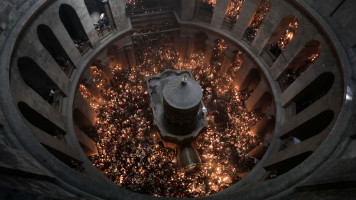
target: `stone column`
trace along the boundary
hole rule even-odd
[[[120,63],[121,64],[123,69],[128,70],[130,66],[129,63],[129,62],[126,57],[124,48],[122,48],[118,50],[118,55]]]
[[[240,68],[237,73],[236,77],[234,77],[234,83],[238,90],[243,90],[247,88],[248,86],[249,81],[248,79],[248,75],[251,69],[254,68],[254,64],[249,58],[245,56],[244,60],[241,67]]]
[[[275,9],[279,8],[276,6],[272,6],[270,11],[268,15],[266,17],[257,34],[252,44],[251,45],[252,49],[260,55],[261,55],[264,49],[267,45],[270,38],[273,34],[274,33],[276,28],[279,24],[283,18],[283,16],[281,16],[280,12]]]
[[[181,10],[180,17],[182,20],[186,20],[188,21],[193,20],[195,11],[196,9],[196,1],[194,0],[181,0]]]
[[[78,91],[75,96],[75,108],[77,108],[86,119],[90,124],[91,126],[95,126],[96,120],[96,112],[91,108],[89,104]]]
[[[301,112],[291,117],[284,123],[282,127],[280,136],[281,138],[285,138],[291,135],[296,136],[296,134],[303,136],[303,134],[308,133],[308,132],[304,130],[309,129],[311,128],[307,124],[314,119],[320,114],[330,109],[331,110],[335,111],[337,110],[337,106],[325,108],[325,105],[331,105],[332,103],[331,101],[332,97],[328,95],[323,97],[316,102],[311,105]]]
[[[125,11],[126,5],[126,1],[124,0],[110,0],[109,3],[111,10],[112,16],[113,14],[113,19],[117,29],[121,30],[127,28],[129,25],[129,21],[127,17],[126,16],[126,9]]]
[[[270,130],[269,126],[273,126],[274,125],[274,121],[273,118],[269,119],[265,115],[265,117],[258,121],[256,123],[251,129],[251,134],[261,138],[264,138],[267,133],[271,133]]]
[[[179,41],[178,50],[179,48],[178,52],[179,50],[180,59],[184,60],[185,58],[186,60],[187,55],[186,57],[187,53],[187,44],[189,39],[187,38],[189,37],[180,37]]]
[[[187,59],[189,59],[193,53],[195,46],[195,38],[194,36],[190,36],[188,39],[187,43],[186,58]]]
[[[210,61],[212,57],[213,50],[215,45],[215,42],[208,40],[206,40],[205,44],[206,44],[204,56],[205,56],[204,61],[204,66],[207,67],[210,65]]]
[[[211,24],[216,27],[219,28],[221,27],[224,20],[225,14],[226,11],[229,3],[229,0],[217,0],[215,7],[215,8],[212,19]]]
[[[112,13],[109,2],[108,1],[104,1],[104,4],[105,12],[109,21],[109,23],[111,27],[111,29],[115,28],[116,26],[114,22],[113,16]]]
[[[318,67],[320,68],[315,69],[309,68],[300,76],[283,92],[281,96],[281,100],[282,106],[285,106],[292,101],[295,97],[295,96],[299,94],[314,81],[319,76],[325,72],[329,72],[329,70],[324,68]],[[318,61],[321,62],[321,61],[322,60]]]
[[[226,49],[224,52],[224,58],[219,72],[217,73],[221,76],[225,75],[226,74],[228,70],[231,66],[232,65],[235,54],[230,50]]]
[[[50,148],[50,149],[61,153],[64,155],[65,159],[78,161],[81,162],[82,162],[80,157],[72,147],[67,144],[48,134],[38,129],[37,129],[33,131],[34,135],[34,136],[41,144],[45,145]]]
[[[285,50],[284,50],[278,58],[273,64],[271,68],[271,75],[272,73],[274,79],[278,79],[289,65],[294,59],[304,48],[306,44],[314,38],[323,37],[313,31],[307,31],[310,29],[303,29],[299,31],[301,32],[297,32],[295,36],[287,46]]]
[[[234,27],[232,32],[235,37],[240,39],[242,38],[247,27],[251,22],[252,18],[256,12],[258,4],[260,0],[245,0],[241,9],[241,11],[239,15],[239,17]]]
[[[262,144],[258,146],[251,150],[248,154],[248,155],[257,159],[260,160],[263,156],[267,149],[267,147],[264,147]]]
[[[264,168],[268,170],[275,169],[280,170],[278,169],[283,169],[283,171],[287,171],[293,168],[294,167],[293,163],[295,163],[292,161],[297,161],[301,159],[300,156],[304,155],[304,159],[305,159],[317,149],[324,139],[326,137],[320,134],[301,142],[297,144],[292,145],[289,147],[281,151],[276,153],[271,156],[270,157],[264,166]]]
[[[126,46],[125,48],[126,56],[127,54],[127,59],[129,62],[131,68],[137,67],[136,66],[136,59],[135,54],[133,48],[133,47],[131,44],[130,46]]]
[[[90,137],[80,130],[78,126],[74,125],[75,133],[78,140],[78,141],[83,149],[87,156],[93,156],[98,154],[98,153],[97,149],[96,144]]]
[[[256,109],[262,106],[261,104],[263,100],[264,97],[265,99],[265,93],[268,92],[267,84],[266,84],[262,79],[259,84],[255,89],[248,99],[246,100],[245,104],[248,111],[251,112],[251,111]]]

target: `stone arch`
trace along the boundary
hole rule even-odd
[[[298,94],[293,98],[293,102],[295,103],[296,110],[296,114],[300,113],[302,111],[312,104],[317,101],[321,98],[326,95],[333,85],[335,77],[334,76],[331,72],[325,72],[318,77],[305,88]]]
[[[104,3],[101,2],[97,0],[84,0],[84,4],[85,4],[91,18],[93,22],[93,24],[97,24],[100,18],[100,14],[103,13],[105,13]]]
[[[62,23],[78,49],[81,53],[88,47],[90,46],[90,42],[88,37],[82,24],[74,8],[67,4],[62,4],[59,9],[59,13],[60,19]]]
[[[18,59],[18,66],[20,74],[25,83],[31,88],[45,100],[50,102],[51,100],[50,95],[49,95],[51,90],[59,91],[58,87],[52,80],[31,58],[26,57],[22,57]]]
[[[310,67],[319,56],[321,49],[321,43],[316,40],[312,40],[305,44],[305,45],[303,49],[299,51],[297,55],[290,64],[286,68],[278,79],[279,82],[281,86],[282,90],[284,90],[296,80],[304,71]]]
[[[287,137],[291,135],[297,138],[301,141],[307,140],[308,139],[320,133],[326,128],[327,128],[332,121],[334,117],[334,114],[332,110],[326,110],[322,112],[321,112],[309,120],[299,126],[288,132],[284,134],[283,135],[282,139]]]
[[[297,17],[293,15],[289,15],[282,19],[270,37],[268,42],[267,43],[266,51],[271,57],[273,62],[277,59],[282,52],[294,37],[298,29],[298,22]]]
[[[49,135],[57,137],[62,138],[62,135],[66,134],[66,132],[52,122],[25,103],[23,102],[19,102],[18,104],[18,108],[27,121],[31,123],[34,126],[38,128]]]
[[[253,41],[259,30],[264,21],[264,20],[271,9],[272,5],[270,1],[271,0],[260,0],[254,12],[253,16],[248,25],[245,31],[243,38],[248,41],[251,42]]]
[[[246,87],[249,91],[253,91],[258,85],[261,81],[262,77],[261,73],[258,69],[254,68],[250,70],[247,76],[247,80],[248,82],[246,83]]]
[[[51,29],[47,26],[43,24],[42,24],[37,27],[37,34],[39,39],[41,43],[52,57],[66,74],[68,75],[71,71],[74,66],[70,58],[56,37]]]

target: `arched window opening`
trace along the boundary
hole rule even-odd
[[[53,155],[61,161],[73,169],[79,172],[83,172],[84,168],[82,165],[82,161],[77,160],[77,159],[70,156],[47,145],[43,144],[41,145],[46,148],[46,150],[50,152]]]
[[[214,10],[216,4],[216,0],[200,0],[199,6],[199,10],[202,11],[209,13],[211,13],[212,14]]]
[[[334,81],[334,76],[331,72],[326,72],[321,75],[317,78],[305,88],[295,97],[293,101],[294,101],[296,109],[296,114],[300,113],[302,111],[328,93],[332,86]]]
[[[270,171],[268,176],[266,176],[266,179],[270,179],[275,178],[285,173],[286,173],[292,169],[297,166],[310,156],[313,152],[311,151],[307,151],[307,152],[297,155],[282,161],[270,166],[266,167],[265,168]]]
[[[62,4],[59,9],[59,15],[62,23],[65,27],[68,33],[69,34],[78,50],[82,53],[88,48],[91,46],[90,42],[86,33],[76,12],[72,7],[66,4]]]
[[[198,20],[205,22],[210,23],[212,18],[216,3],[216,0],[200,0],[199,3],[196,16]]]
[[[297,31],[298,27],[298,22],[296,16],[288,16],[283,19],[276,28],[273,33],[269,40],[266,50],[269,56],[270,55],[271,57],[273,62],[277,59],[282,52],[293,38]]]
[[[28,121],[34,126],[47,133],[48,134],[57,138],[60,140],[64,141],[64,137],[62,136],[67,133],[45,117],[29,106],[26,103],[22,102],[18,102],[18,107],[21,113],[26,119]]]
[[[319,41],[314,40],[309,42],[304,46],[304,47],[293,60],[282,74],[278,80],[283,91],[291,85],[299,76],[303,74],[303,72],[311,66],[318,57],[320,53],[321,49],[321,45]]]
[[[31,59],[27,57],[21,57],[18,61],[18,66],[21,76],[25,83],[44,99],[54,106],[58,106],[61,97],[59,88],[57,86],[45,72]]]
[[[228,26],[231,29],[234,24],[235,24],[238,19],[239,15],[241,11],[242,6],[244,2],[244,0],[230,0],[227,8],[225,13],[224,20],[224,24]]]
[[[301,141],[303,141],[316,135],[320,133],[326,128],[327,128],[332,121],[334,117],[333,111],[329,110],[327,110],[320,113],[311,119],[302,124],[289,132],[283,135],[283,139],[284,138],[291,135],[297,138]]]
[[[68,76],[70,74],[74,66],[72,62],[62,46],[52,31],[48,26],[42,24],[37,27],[37,31],[38,37],[41,43],[46,49],[61,68]]]
[[[91,17],[94,26],[99,35],[103,36],[107,33],[111,31],[111,27],[113,26],[111,18],[111,12],[109,7],[108,2],[104,2],[97,0],[84,0],[84,2]]]
[[[237,75],[237,73],[240,68],[241,67],[244,60],[244,57],[242,51],[236,51],[234,52],[235,54],[234,59],[232,64],[228,71],[228,75],[232,77],[236,77]]]
[[[264,20],[269,12],[271,8],[271,4],[270,0],[260,0],[260,1],[254,13],[253,17],[248,26],[244,34],[244,39],[250,42],[252,42],[257,34],[258,31],[263,23]]]

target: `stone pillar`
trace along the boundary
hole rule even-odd
[[[125,48],[126,56],[127,54],[127,59],[129,62],[131,68],[137,67],[136,66],[136,59],[133,47],[131,44],[130,46],[126,46]]]
[[[304,129],[308,129],[309,125],[306,124],[323,112],[329,109],[332,110],[337,110],[336,106],[332,107],[325,108],[325,105],[331,105],[335,102],[331,102],[332,97],[327,95],[323,97],[316,102],[312,104],[304,110],[296,115],[295,115],[290,118],[284,123],[282,127],[280,136],[281,138],[285,138],[291,135],[296,136],[296,134],[301,135],[303,135],[303,133],[308,133],[305,131],[302,130]],[[307,125],[308,127],[303,127]]]
[[[268,92],[267,84],[266,84],[262,79],[257,87],[246,101],[245,104],[248,111],[249,112],[258,108],[262,106],[261,104],[263,100],[264,96],[265,98],[265,93]]]
[[[81,112],[82,116],[84,116],[90,123],[91,126],[94,126],[96,122],[96,112],[91,108],[89,104],[78,91],[75,96],[75,108],[76,108]]]
[[[74,128],[77,139],[87,156],[93,156],[98,154],[97,147],[96,148],[96,143],[89,137],[83,132],[80,130],[78,126],[74,125]]]
[[[297,161],[301,159],[300,157],[301,155],[305,159],[317,149],[324,139],[326,137],[320,134],[301,142],[297,144],[295,144],[281,151],[274,154],[269,158],[264,166],[265,169],[268,170],[275,169],[284,171],[288,171],[294,167],[294,161]]]
[[[273,64],[271,68],[271,75],[272,73],[274,79],[278,79],[289,65],[294,59],[304,48],[306,44],[314,38],[323,37],[313,31],[309,31],[305,29],[301,29],[303,30],[298,30],[301,32],[297,32],[296,35],[287,46],[286,48],[281,54],[278,58]],[[295,37],[297,36],[304,36],[302,37]]]
[[[257,159],[260,160],[263,156],[267,149],[268,148],[264,147],[262,144],[258,146],[251,150],[248,154],[248,155]]]
[[[280,16],[281,12],[277,11],[278,7],[276,6],[272,6],[270,11],[268,15],[266,17],[257,34],[252,44],[251,45],[252,49],[260,55],[261,55],[264,49],[267,45],[270,38],[273,34],[274,33],[276,28],[279,24],[283,18],[283,16]]]
[[[98,100],[101,99],[103,99],[99,90],[96,86],[96,85],[93,80],[93,75],[90,75],[89,77],[83,84],[88,90],[92,96]]]
[[[227,49],[227,50],[224,51],[224,58],[219,72],[217,73],[221,76],[222,76],[226,74],[228,70],[231,66],[233,62],[233,60],[235,56],[235,54],[231,51]]]
[[[249,81],[248,79],[248,75],[251,69],[254,68],[254,64],[249,58],[245,56],[244,60],[241,67],[237,72],[236,78],[235,76],[234,79],[234,83],[238,90],[241,90],[239,91],[246,89],[249,85],[248,86]]]
[[[179,50],[180,59],[184,60],[185,58],[186,60],[187,55],[186,57],[187,53],[187,44],[189,39],[187,38],[189,37],[180,37],[179,42],[180,40],[178,48],[179,49],[178,52]]]
[[[215,42],[208,40],[206,40],[205,44],[206,44],[204,56],[205,56],[204,61],[204,66],[207,67],[210,65],[210,61],[212,57],[213,50],[215,45]]]
[[[190,36],[188,39],[187,43],[186,58],[187,59],[189,59],[193,53],[195,46],[195,38],[194,36]]]
[[[285,106],[291,102],[295,97],[297,95],[300,93],[314,81],[315,81],[316,77],[318,77],[325,72],[329,72],[329,69],[326,69],[324,64],[324,67],[313,68],[309,68],[300,76],[283,92],[281,96],[281,102],[282,106]],[[322,62],[321,58],[320,60],[316,60],[320,62]],[[323,66],[323,63],[322,65],[319,66]]]
[[[116,26],[114,22],[113,16],[111,10],[110,5],[107,1],[105,2],[104,3],[105,12],[109,21],[109,23],[111,27],[111,29],[115,28]]]
[[[274,122],[275,122],[273,118],[269,118],[265,116],[265,117],[258,121],[256,123],[251,129],[250,131],[251,135],[258,136],[256,137],[264,138],[267,133],[271,133],[272,130],[271,129],[269,126],[274,126]]]
[[[261,1],[259,0],[245,0],[241,9],[241,11],[239,15],[239,17],[233,29],[233,35],[237,38],[241,39],[242,38],[247,27],[251,22],[252,20],[252,18],[256,12],[258,4]]]
[[[129,21],[126,15],[126,10],[125,12],[126,5],[126,1],[124,0],[109,0],[109,3],[111,8],[111,12],[113,16],[113,19],[117,29],[121,30],[127,28],[129,25]]]
[[[188,21],[193,20],[196,8],[196,1],[194,0],[182,0],[181,3],[181,10],[180,17],[182,20],[186,20]]]
[[[124,48],[121,48],[120,50],[119,48],[118,55],[120,63],[121,64],[123,69],[128,70],[130,66],[129,63],[129,62],[126,57]]]
[[[211,24],[216,27],[219,28],[221,27],[224,20],[225,14],[226,11],[229,3],[229,0],[218,0],[216,3],[212,19]]]
[[[44,132],[39,129],[36,129],[32,132],[34,133],[34,137],[43,145],[44,145],[52,150],[62,153],[65,156],[66,160],[73,160],[77,161],[82,162],[79,155],[76,152],[72,147],[65,143],[48,134]]]

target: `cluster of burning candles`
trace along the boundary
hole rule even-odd
[[[225,16],[231,23],[235,23],[238,18],[241,11],[242,6],[244,2],[244,0],[230,0],[226,11]]]
[[[242,62],[241,54],[237,54],[235,62],[224,76],[219,76],[217,72],[221,64],[220,60],[226,47],[221,40],[213,51],[212,61],[209,66],[204,66],[204,56],[202,52],[194,52],[189,59],[181,59],[178,53],[171,47],[152,47],[140,48],[136,53],[138,65],[128,70],[122,66],[117,65],[109,69],[113,75],[111,81],[97,68],[93,67],[94,81],[101,94],[102,99],[95,98],[85,86],[81,85],[80,90],[83,96],[97,113],[97,119],[95,130],[98,136],[96,141],[99,155],[90,157],[93,164],[115,183],[132,191],[157,196],[180,197],[197,197],[209,195],[222,190],[237,182],[249,172],[259,160],[248,155],[250,151],[260,145],[262,141],[249,133],[250,128],[264,116],[256,112],[247,112],[244,103],[251,91],[238,91],[234,85],[235,74]],[[153,126],[152,117],[144,77],[158,73],[167,68],[184,69],[190,68],[194,77],[200,84],[203,90],[203,101],[208,111],[207,115],[208,125],[205,131],[201,133],[194,145],[201,156],[202,164],[191,171],[185,171],[177,168],[176,151],[164,147],[157,131]]]

